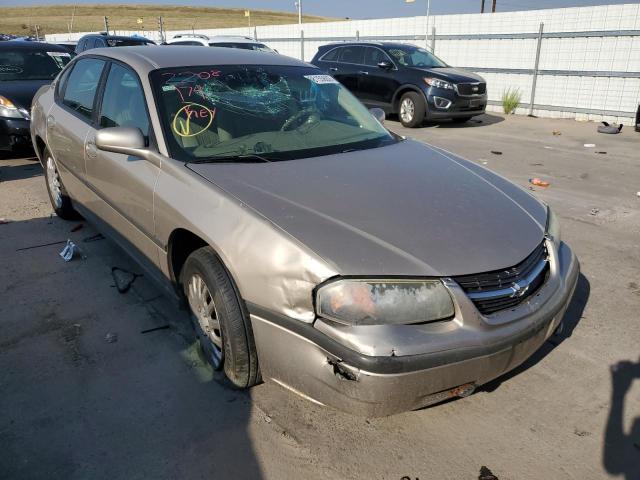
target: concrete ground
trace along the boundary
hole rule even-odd
[[[538,177],[552,184],[531,192],[554,207],[562,221],[563,239],[572,245],[581,261],[583,275],[566,318],[568,329],[561,341],[548,342],[523,367],[466,398],[422,410],[380,419],[357,418],[309,403],[274,385],[264,383],[247,392],[232,391],[220,385],[200,358],[185,313],[174,308],[145,277],[138,277],[126,294],[114,289],[113,266],[136,273],[140,270],[109,240],[87,241],[97,233],[84,222],[66,222],[52,216],[39,163],[23,159],[0,159],[0,217],[8,220],[0,229],[0,478],[61,479],[167,478],[310,479],[477,479],[484,465],[499,479],[640,479],[640,196],[640,135],[628,129],[615,136],[597,134],[594,123],[487,115],[462,127],[442,123],[408,131],[392,120],[387,125],[399,133],[426,141],[482,164],[528,189],[530,177]],[[70,237],[79,245],[83,256],[65,264],[58,255],[63,243]]]

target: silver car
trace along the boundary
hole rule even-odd
[[[121,245],[177,300],[185,299],[206,356],[236,387],[249,388],[265,378],[316,403],[367,416],[380,416],[422,407],[451,397],[462,396],[522,363],[557,329],[572,296],[579,273],[578,259],[561,239],[559,224],[550,209],[525,191],[488,170],[435,147],[394,135],[339,83],[312,66],[284,56],[222,48],[127,47],[93,50],[74,59],[52,85],[39,90],[33,106],[32,139],[44,168],[51,203],[59,217],[70,218],[78,212]]]

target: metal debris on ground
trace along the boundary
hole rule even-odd
[[[499,480],[491,471],[490,469],[485,466],[482,466],[480,470],[480,474],[478,478],[478,480]]]
[[[105,335],[105,341],[108,343],[114,343],[118,341],[118,337],[117,333],[114,333],[110,332]]]
[[[82,241],[85,243],[88,243],[101,240],[104,240],[105,238],[102,234],[98,233],[98,234],[84,238]]]
[[[590,212],[590,215],[595,216],[599,213],[599,209],[597,208],[592,208]]]
[[[559,131],[555,130],[552,132],[554,136],[559,136],[563,134]]]
[[[502,155],[503,153],[502,151],[498,151],[492,150],[491,153],[495,155]]]
[[[599,154],[607,154],[607,152],[605,151],[597,151],[594,153]]]
[[[602,121],[602,125],[598,126],[597,130],[599,133],[608,134],[616,134],[620,133],[623,127],[623,124],[619,124],[618,126],[614,125],[611,125],[607,122]]]
[[[117,267],[112,267],[112,276],[114,280],[117,289],[119,293],[127,293],[136,279],[143,275],[130,272],[124,269]]]
[[[74,257],[76,253],[76,249],[77,249],[76,245],[69,239],[66,243],[65,247],[63,249],[59,254],[62,259],[66,262],[67,262],[71,261]]]
[[[171,328],[170,325],[166,324],[168,325],[164,325],[148,329],[144,330],[143,330],[139,333],[144,334],[160,330],[170,329]]]
[[[69,231],[74,232],[76,232],[82,229],[84,225],[82,224],[77,224]]]
[[[66,243],[68,241],[62,240],[60,241],[59,241],[36,245],[27,247],[22,247],[18,249],[16,249],[16,252],[21,251],[29,250],[43,247],[55,245],[62,244]]]
[[[553,147],[549,146],[544,146],[544,149],[551,150],[553,150]]]
[[[532,178],[528,181],[533,185],[541,187],[546,188],[550,186],[550,183],[546,181],[544,181],[539,178]]]
[[[588,143],[584,144],[584,147],[587,148],[595,148],[596,146],[596,145],[591,143]]]

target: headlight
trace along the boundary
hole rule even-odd
[[[24,109],[16,107],[11,101],[4,96],[0,95],[0,117],[15,118],[29,118],[29,114]]]
[[[547,207],[547,218],[546,233],[549,238],[558,246],[561,242],[561,232],[560,225],[556,216],[551,209],[552,208]]]
[[[431,87],[445,89],[454,90],[454,86],[450,83],[440,79],[434,78],[424,78],[424,82]]]
[[[316,309],[319,316],[347,325],[367,325],[408,324],[432,321],[452,317],[454,313],[453,302],[447,290],[439,280],[381,280],[345,279],[328,283],[318,289],[316,297]]]

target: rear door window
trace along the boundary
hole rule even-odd
[[[90,120],[92,118],[95,98],[97,89],[103,69],[105,65],[105,61],[93,58],[82,59],[77,61],[68,77],[63,99],[63,104],[80,115]]]
[[[368,66],[377,66],[379,63],[384,61],[391,62],[390,58],[381,50],[377,48],[373,47],[367,47],[365,53],[365,58],[364,63]]]
[[[364,64],[364,47],[356,46],[351,47],[343,47],[340,56],[340,63],[360,64]]]

